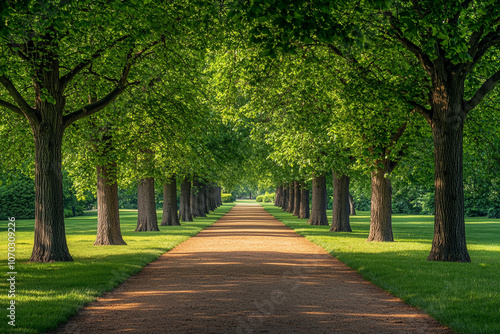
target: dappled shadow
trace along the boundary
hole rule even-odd
[[[403,304],[399,300],[361,279],[359,275],[267,214],[258,207],[236,207],[218,222],[155,261],[99,301],[90,305],[75,319],[62,328],[60,332],[73,333],[122,332],[127,331],[143,333],[159,332],[206,333],[248,333],[259,332],[282,333],[342,332],[359,333],[396,333],[411,332],[442,333],[447,331],[425,315]]]

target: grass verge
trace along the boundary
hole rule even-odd
[[[32,250],[34,234],[34,220],[16,220],[16,294],[15,299],[16,315],[16,327],[8,326],[7,309],[10,300],[7,295],[8,287],[5,278],[0,283],[3,292],[0,296],[2,308],[0,326],[0,333],[42,333],[55,328],[77,312],[82,306],[94,300],[103,293],[111,290],[161,255],[215,222],[232,208],[235,204],[225,204],[206,218],[196,218],[194,222],[186,222],[179,226],[160,226],[161,232],[134,232],[137,221],[137,210],[120,210],[121,227],[126,246],[93,246],[96,235],[97,212],[86,212],[84,216],[65,219],[68,247],[75,262],[59,263],[28,263]],[[0,240],[3,251],[0,255],[3,271],[7,274],[7,221],[3,221],[1,229]],[[161,211],[157,211],[161,223]]]
[[[395,241],[386,243],[366,242],[369,232],[370,212],[358,212],[356,216],[351,216],[352,233],[339,233],[329,232],[329,226],[312,226],[307,224],[305,219],[299,219],[268,203],[262,203],[263,207],[276,218],[309,240],[317,244],[362,275],[366,279],[397,296],[410,305],[418,307],[457,333],[500,333],[500,219],[468,218],[466,222],[467,241],[472,263],[456,263],[430,262],[426,260],[431,248],[433,233],[433,216],[393,215],[393,229]]]

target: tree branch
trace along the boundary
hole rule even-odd
[[[1,74],[0,78],[0,82],[7,90],[17,105],[19,109],[23,114],[27,118],[34,121],[39,121],[34,109],[26,102],[26,101],[8,78]],[[14,111],[11,107],[10,110]]]
[[[409,100],[404,97],[403,98],[405,101],[406,102],[414,107],[416,111],[420,114],[429,122],[432,120],[432,111],[428,109],[416,102],[411,100]]]
[[[76,121],[80,119],[93,114],[103,109],[117,98],[125,89],[131,85],[138,84],[139,80],[132,83],[126,83],[132,66],[136,61],[140,60],[149,53],[145,52],[150,49],[155,45],[159,43],[159,40],[151,43],[142,50],[132,55],[133,49],[131,49],[126,58],[127,60],[116,88],[106,95],[106,96],[99,100],[75,111],[63,117],[64,128],[68,127]]]
[[[122,76],[117,87],[101,99],[93,103],[91,103],[63,117],[63,127],[66,128],[76,121],[80,119],[93,114],[101,110],[107,106],[112,102],[130,85],[126,83],[131,66],[130,62],[127,63],[123,71]]]
[[[478,89],[474,95],[470,100],[465,102],[464,107],[466,113],[467,113],[474,109],[489,92],[494,89],[494,88],[500,81],[500,69],[489,78],[485,81],[482,86]]]
[[[391,139],[390,146],[391,146],[395,145],[402,136],[408,125],[406,121],[397,129],[397,130],[393,135]]]
[[[473,58],[473,64],[476,64],[489,49],[494,46],[500,44],[500,25],[496,30],[496,31],[488,33],[481,41],[477,41],[477,49],[473,50],[471,45],[469,52],[473,54],[469,53]],[[480,38],[481,36],[476,36],[472,35],[476,38]],[[482,29],[480,34],[482,35]]]
[[[20,115],[25,116],[21,109],[18,107],[6,101],[0,99],[0,106],[9,109],[14,112]]]
[[[94,60],[101,56],[103,52],[113,47],[118,43],[131,36],[130,35],[126,35],[116,40],[108,46],[100,49],[96,51],[93,55],[91,55],[90,59],[84,61],[75,66],[71,71],[64,75],[61,79],[61,85],[63,91],[67,85],[71,82],[74,77],[86,67],[90,65]]]
[[[395,35],[396,39],[408,50],[414,54],[419,60],[426,71],[430,74],[434,66],[431,60],[428,55],[423,52],[422,49],[405,37],[400,28],[397,26],[396,21],[391,12],[384,12],[384,15],[388,17],[391,27],[396,30],[397,33]]]
[[[21,46],[22,45],[16,44],[9,44],[8,46],[11,52],[15,55],[19,56],[22,60],[29,61],[29,57],[20,50]],[[14,49],[17,48],[17,50]]]

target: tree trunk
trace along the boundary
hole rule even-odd
[[[281,186],[277,186],[275,192],[275,197],[274,204],[275,206],[279,206],[281,194],[281,190],[282,188]]]
[[[435,159],[435,206],[434,235],[431,252],[427,260],[436,261],[471,262],[466,245],[464,207],[463,178],[463,124],[465,117],[452,116],[442,123],[436,118],[431,124],[433,132]],[[460,105],[454,107],[461,109]]]
[[[100,165],[96,166],[97,178],[97,206],[98,210],[97,231],[97,236],[94,245],[126,245],[121,233],[119,211],[118,188],[116,177],[117,166],[116,162],[110,162],[104,165]]]
[[[193,218],[199,217],[197,209],[197,201],[196,197],[197,193],[196,189],[197,187],[197,182],[198,182],[195,177],[192,182],[192,185],[190,195],[190,202],[191,214]]]
[[[204,217],[206,216],[203,211],[202,209],[201,186],[199,181],[195,178],[192,183],[190,195],[190,200],[191,214],[193,218],[198,217]]]
[[[210,195],[211,211],[215,211],[216,210],[218,206],[217,205],[216,191],[217,185],[216,187],[213,183],[210,188]]]
[[[65,233],[62,176],[62,155],[61,151],[63,134],[62,111],[58,110],[48,110],[43,113],[43,122],[39,124],[31,124],[35,145],[35,217],[34,244],[30,261],[36,262],[73,261],[68,249]]]
[[[333,198],[332,217],[332,221],[330,231],[335,232],[352,232],[349,219],[350,208],[349,205],[349,183],[350,181],[348,175],[343,175],[339,177],[334,171],[332,171],[333,177]]]
[[[301,192],[300,185],[298,181],[294,181],[294,206],[293,215],[298,217],[300,214],[300,204],[301,200],[300,195],[301,197]]]
[[[136,232],[145,231],[159,231],[156,210],[156,206],[154,186],[154,178],[148,177],[138,181],[138,217],[137,226],[135,230]]]
[[[311,218],[307,221],[311,225],[328,225],[327,215],[326,210],[326,179],[324,175],[320,176],[315,176],[313,179],[313,184],[312,191],[313,191],[312,198]]]
[[[206,217],[207,212],[206,209],[206,200],[205,191],[204,189],[205,185],[203,182],[199,182],[197,188],[197,208],[199,217]]]
[[[191,190],[191,181],[186,177],[181,184],[180,210],[179,215],[180,215],[180,219],[185,222],[189,221],[193,221],[193,217],[192,217],[190,204]]]
[[[353,197],[349,192],[349,201],[350,211],[350,215],[356,215],[355,205]]]
[[[289,190],[288,186],[283,186],[283,195],[282,199],[283,201],[282,206],[281,206],[284,211],[287,211],[289,202],[288,196],[289,198]]]
[[[309,199],[309,189],[306,189],[306,185],[302,183],[301,188],[301,194],[300,209],[299,218],[310,218]]]
[[[214,211],[213,195],[212,188],[213,186],[210,184],[208,184],[206,189],[207,197],[207,208],[209,212],[212,211]]]
[[[295,195],[294,184],[295,183],[291,182],[289,184],[289,192],[288,199],[287,212],[292,213],[294,212],[294,207],[295,201],[294,199]]]
[[[201,186],[201,191],[202,205],[201,209],[204,214],[209,214],[210,210],[209,209],[209,201],[207,188],[207,184],[203,182]]]
[[[180,225],[178,214],[177,203],[177,192],[176,177],[172,176],[169,183],[164,184],[163,197],[163,212],[161,226],[175,226]]]
[[[370,233],[367,241],[378,241],[382,242],[387,241],[394,241],[392,229],[392,210],[391,206],[392,198],[392,189],[390,179],[384,177],[391,172],[388,169],[388,161],[385,160],[384,167],[377,167],[377,169],[371,173],[371,183],[372,187],[371,200],[371,210]]]

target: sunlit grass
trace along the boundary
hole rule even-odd
[[[197,218],[194,222],[182,223],[182,226],[160,226],[161,232],[134,232],[137,221],[137,210],[120,210],[122,235],[128,246],[93,246],[96,235],[97,212],[88,212],[82,217],[69,218],[65,220],[68,246],[75,262],[61,263],[28,263],[33,245],[33,234],[34,220],[22,220],[16,221],[16,327],[8,326],[7,304],[10,300],[7,295],[7,282],[3,278],[0,284],[3,292],[0,296],[2,307],[0,326],[0,332],[25,333],[41,333],[54,328],[65,321],[83,305],[93,300],[104,292],[112,289],[153,260],[216,221],[226,213],[235,204],[225,204],[206,218]],[[4,251],[0,254],[3,272],[7,274],[7,221],[3,221],[0,235],[0,242]],[[158,218],[161,223],[161,211],[158,211]]]
[[[322,247],[347,265],[356,270],[364,277],[386,290],[398,296],[409,304],[420,308],[458,333],[500,333],[500,219],[468,218],[466,227],[468,247],[473,263],[454,263],[430,262],[426,260],[430,251],[433,234],[433,216],[393,215],[393,227],[395,242],[379,243],[366,241],[369,231],[370,212],[358,212],[356,216],[351,216],[352,233],[331,233],[328,226],[309,226],[304,219],[299,219],[266,202],[263,206],[267,211],[306,238]]]

